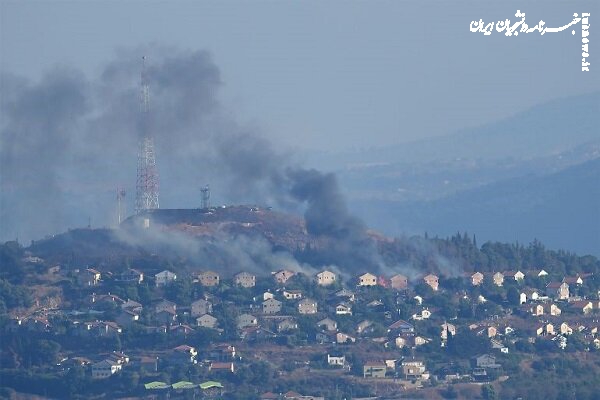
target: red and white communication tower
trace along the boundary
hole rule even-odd
[[[147,78],[145,62],[147,57],[143,56],[142,61],[141,84],[141,138],[139,147],[137,167],[135,210],[136,214],[159,208],[159,180],[155,157],[154,144],[154,140],[148,127],[149,121],[149,86]]]

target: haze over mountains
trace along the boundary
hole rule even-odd
[[[446,136],[382,149],[369,149],[352,153],[321,156],[314,162],[336,170],[349,197],[352,210],[365,219],[368,224],[391,235],[426,232],[443,236],[465,230],[475,234],[482,240],[518,241],[527,243],[537,238],[551,247],[598,255],[600,251],[600,105],[600,92],[560,99],[531,108],[506,119]]]
[[[435,138],[430,138],[419,141],[382,148],[365,149],[351,153],[330,154],[316,158],[319,163],[339,166],[343,164],[394,163],[398,162],[425,163],[436,161],[449,161],[461,158],[485,160],[506,158],[531,159],[561,153],[579,145],[592,141],[600,141],[599,125],[600,101],[600,91],[582,95],[556,99],[520,112],[511,117],[481,126],[470,128]],[[435,110],[431,110],[431,117],[435,119]],[[464,125],[470,125],[467,120]]]
[[[430,201],[396,202],[388,200],[370,200],[368,208],[363,200],[356,200],[352,203],[357,212],[366,220],[387,232],[409,232],[422,233],[426,231],[442,236],[449,235],[459,230],[475,233],[478,239],[508,242],[518,241],[528,243],[537,238],[551,248],[562,248],[582,254],[599,254],[600,222],[598,207],[600,203],[600,186],[597,181],[600,174],[600,158],[552,174],[539,176],[531,175],[496,182],[477,188],[460,191],[456,194]]]

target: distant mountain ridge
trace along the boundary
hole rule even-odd
[[[568,150],[581,144],[599,139],[600,115],[600,91],[586,94],[557,99],[535,106],[506,118],[480,126],[461,130],[447,135],[379,148],[367,149],[349,153],[319,155],[314,160],[317,165],[324,165],[331,169],[341,168],[345,165],[359,164],[405,162],[412,163],[425,163],[435,161],[445,161],[461,158],[479,159],[514,158],[528,159],[547,156]]]
[[[600,157],[590,161],[547,175],[534,175],[497,182],[478,188],[464,191],[448,197],[429,202],[402,203],[386,201],[372,201],[368,205],[360,201],[352,202],[353,209],[371,225],[387,233],[396,235],[402,232],[422,233],[426,231],[444,236],[460,231],[475,233],[480,240],[519,241],[527,243],[537,238],[552,248],[559,248],[600,256]]]

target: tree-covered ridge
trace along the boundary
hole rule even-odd
[[[487,272],[510,270],[537,271],[543,269],[550,274],[558,276],[573,275],[580,273],[600,273],[600,260],[594,256],[588,255],[580,256],[569,251],[548,249],[539,241],[535,240],[527,245],[515,243],[486,242],[479,247],[475,235],[471,236],[467,233],[458,233],[448,238],[440,238],[416,237],[397,239],[392,242],[385,242],[381,244],[381,251],[390,265],[406,265],[407,262],[416,269],[427,272],[439,272],[443,275],[457,275],[474,271]]]

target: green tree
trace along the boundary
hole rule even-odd
[[[84,368],[77,366],[70,368],[65,376],[64,382],[66,391],[72,395],[77,394],[83,393],[86,386],[87,380]]]
[[[165,297],[169,300],[181,305],[182,304],[191,304],[193,291],[192,282],[188,279],[183,278],[177,280],[166,286],[165,291]]]
[[[8,280],[0,279],[0,300],[4,305],[6,309],[11,309],[17,307],[29,307],[32,301],[29,292],[25,286],[17,285],[10,283]]]
[[[415,292],[420,296],[424,298],[428,298],[432,296],[434,292],[430,286],[423,282],[421,282],[415,286]]]
[[[458,317],[463,318],[472,318],[473,316],[473,308],[471,302],[467,299],[461,298],[459,303],[458,312]]]
[[[143,304],[148,304],[152,301],[151,290],[148,285],[148,283],[143,283],[138,287],[138,291],[139,301]]]
[[[447,345],[447,350],[449,354],[462,358],[469,358],[488,351],[490,347],[490,342],[484,337],[478,335],[472,331],[458,332],[457,335],[449,335]]]
[[[453,385],[449,385],[446,389],[440,391],[440,395],[441,394],[443,398],[448,399],[456,399],[458,396],[458,394],[455,389]]]
[[[0,245],[0,279],[5,279],[14,284],[21,283],[25,276],[24,266],[22,261],[23,249],[17,241],[10,241]]]
[[[497,399],[497,395],[495,390],[493,386],[491,385],[483,385],[481,389],[481,395],[484,400],[495,400]]]
[[[31,352],[32,361],[36,364],[39,365],[50,365],[56,363],[61,346],[56,342],[49,340],[41,339],[36,342],[35,346],[31,346],[33,347],[27,350]]]
[[[514,286],[512,286],[508,288],[507,293],[507,299],[510,305],[515,306],[521,305],[520,304],[520,291]]]

